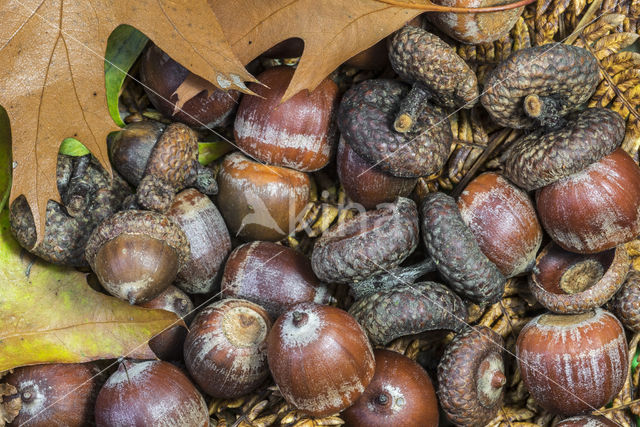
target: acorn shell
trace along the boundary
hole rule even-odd
[[[298,409],[314,417],[324,417],[341,411],[352,405],[362,394],[373,378],[375,367],[374,355],[366,335],[355,319],[343,310],[329,306],[323,306],[312,303],[302,303],[292,307],[278,318],[268,337],[268,361],[273,378],[286,401]]]
[[[15,386],[21,401],[20,412],[10,425],[20,426],[47,427],[54,425],[74,427],[79,427],[93,424],[95,401],[103,381],[99,368],[94,363],[74,364],[66,364],[58,363],[30,366],[17,368],[13,372],[2,378],[3,382]]]
[[[410,87],[396,80],[371,79],[352,87],[344,95],[338,112],[337,121],[342,136],[362,158],[386,172],[398,177],[415,178],[432,174],[439,171],[444,165],[449,154],[450,145],[453,138],[448,120],[443,110],[435,105],[425,104],[410,131],[405,133],[398,133],[393,130],[394,119],[401,102],[409,94]]]
[[[285,102],[280,102],[295,72],[292,67],[282,66],[268,69],[256,77],[262,84],[249,83],[248,88],[255,92],[256,96],[247,95],[243,97],[237,112],[234,125],[234,136],[239,148],[256,160],[269,164],[286,167],[301,171],[315,171],[327,165],[336,142],[335,114],[338,107],[338,87],[331,79],[323,79],[312,92],[305,90],[299,92]]]
[[[504,343],[502,337],[488,327],[478,326],[469,328],[455,337],[446,349],[438,366],[438,395],[441,406],[449,419],[457,425],[470,426],[482,426],[495,417],[502,406],[506,381],[503,353]]]
[[[417,248],[419,236],[418,213],[415,203],[410,199],[399,197],[395,203],[386,205],[377,210],[365,212],[343,222],[336,224],[326,231],[322,235],[315,243],[311,257],[312,268],[318,278],[329,283],[347,283],[351,281],[364,279],[374,274],[396,267]]]
[[[562,116],[577,109],[590,98],[600,80],[597,59],[586,49],[561,43],[551,43],[545,45],[527,48],[516,51],[509,58],[498,65],[486,79],[484,85],[485,91],[481,98],[482,104],[490,114],[494,121],[502,126],[520,129],[535,127],[537,122],[526,115],[523,105],[524,98],[528,95],[534,94],[540,97],[550,97],[560,105],[559,114]]]
[[[376,367],[374,377],[360,398],[350,407],[342,412],[341,416],[349,426],[358,427],[365,427],[381,425],[390,426],[417,427],[438,427],[438,403],[435,391],[430,378],[421,366],[409,358],[393,351],[382,349],[374,351]]]
[[[122,426],[183,425],[206,427],[210,425],[207,406],[201,394],[182,371],[168,362],[158,361],[136,361],[125,360],[109,378],[100,391],[96,403],[96,426]]]
[[[619,321],[610,313],[598,308],[587,313],[571,315],[544,314],[533,319],[523,328],[518,337],[516,347],[516,356],[523,380],[531,395],[541,407],[554,414],[573,415],[589,412],[601,407],[611,401],[620,391],[627,375],[628,363],[628,349],[624,329]]]
[[[200,311],[191,324],[184,346],[184,360],[191,376],[204,392],[212,397],[229,399],[239,397],[252,391],[262,384],[269,374],[267,363],[266,340],[271,327],[271,321],[266,311],[256,304],[241,299],[226,299],[212,304]]]
[[[313,272],[310,261],[305,255],[291,248],[273,243],[257,241],[238,246],[230,255],[226,262],[221,283],[221,290],[223,297],[242,298],[253,302],[263,307],[274,320],[292,305],[302,302],[313,302],[325,304],[333,300],[327,289],[327,285],[321,282]]]
[[[621,116],[615,112],[605,108],[591,108],[568,116],[566,125],[559,129],[550,131],[540,130],[529,134],[516,141],[503,156],[505,176],[521,187],[529,191],[537,189],[579,172],[613,152],[622,142],[625,132],[625,123]]]
[[[434,102],[446,108],[471,108],[478,100],[478,83],[476,75],[454,49],[436,36],[418,27],[407,25],[396,32],[390,43],[389,56],[392,67],[401,79],[409,83],[420,82],[426,86]]]
[[[537,257],[535,271],[531,274],[529,283],[530,289],[535,298],[550,311],[567,314],[581,313],[593,308],[601,306],[611,298],[622,285],[630,267],[630,261],[626,249],[622,246],[606,251],[589,255],[583,255],[567,252],[551,242]]]
[[[612,302],[615,313],[624,326],[635,332],[640,332],[640,272],[635,270],[631,270],[624,283]]]
[[[467,309],[460,297],[443,285],[433,282],[421,282],[413,284],[398,284],[396,287],[371,294],[357,301],[350,307],[349,312],[359,323],[366,332],[373,344],[378,345],[384,345],[397,338],[433,330],[450,330],[459,331],[465,324],[467,317]]]
[[[533,203],[526,193],[512,184],[502,176],[492,172],[488,172],[475,177],[463,190],[457,202],[462,219],[474,235],[482,252],[497,266],[505,277],[511,277],[529,270],[533,265],[542,241],[542,229],[537,217]]]
[[[495,303],[501,298],[507,281],[500,271],[482,252],[470,229],[464,224],[454,198],[439,192],[429,194],[424,198],[421,208],[423,238],[429,255],[435,260],[438,270],[446,279],[451,288],[459,294],[477,303]]]

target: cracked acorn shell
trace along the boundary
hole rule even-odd
[[[313,272],[310,261],[305,255],[291,248],[270,242],[256,241],[237,247],[229,256],[225,264],[221,285],[221,292],[223,297],[240,298],[254,302],[263,307],[274,320],[292,305],[302,302],[310,301],[322,304],[327,304],[335,300],[328,291],[327,286],[318,279]]]
[[[538,130],[523,137],[513,144],[502,157],[504,165],[504,175],[517,185],[528,191],[537,189],[579,172],[613,152],[621,143],[625,134],[625,123],[621,116],[615,112],[605,108],[591,108],[566,116],[566,123],[555,130]]]
[[[389,52],[389,56],[392,67],[402,80],[412,84],[418,82],[426,86],[430,98],[439,105],[448,108],[470,108],[478,101],[478,83],[476,75],[454,49],[438,37],[418,27],[406,25],[395,33],[391,41]]]
[[[310,303],[302,303],[291,307],[279,317],[268,336],[267,352],[269,365],[272,375],[280,391],[288,403],[313,417],[324,417],[343,410],[352,405],[362,394],[374,376],[375,366],[373,351],[365,333],[355,319],[346,312],[338,308]]]
[[[419,234],[418,213],[415,203],[410,199],[400,197],[392,204],[387,204],[376,210],[364,212],[343,222],[336,224],[323,233],[315,243],[311,257],[312,268],[317,277],[328,283],[345,283],[366,278],[380,272],[396,267],[414,251],[418,244]]]
[[[535,127],[539,122],[553,124],[562,116],[577,109],[589,99],[594,92],[599,81],[599,69],[595,57],[585,49],[560,43],[552,43],[540,46],[527,48],[516,51],[506,60],[499,64],[487,78],[484,85],[485,91],[481,98],[482,104],[496,123],[502,126],[519,129]],[[538,112],[534,108],[526,109],[526,105],[541,107]]]
[[[48,427],[54,425],[59,426],[80,427],[93,424],[95,401],[103,381],[99,368],[94,363],[72,364],[57,363],[20,367],[9,374],[1,380],[16,387],[21,403],[21,407],[19,413],[10,425],[17,426]]]
[[[379,349],[374,352],[376,367],[374,377],[360,398],[340,415],[348,425],[353,427],[390,426],[417,427],[438,427],[438,403],[435,391],[429,376],[421,366],[406,356],[386,349]]]
[[[578,173],[562,179],[539,190],[536,195],[536,206],[543,227],[554,241],[565,250],[580,253],[596,253],[606,250],[633,239],[640,233],[640,167],[624,150],[618,149],[612,153]]]
[[[186,264],[190,256],[189,244],[184,232],[167,217],[157,212],[131,210],[119,212],[106,219],[93,232],[86,245],[85,256],[102,285],[110,294],[134,304],[149,301],[158,295],[169,286],[182,266]]]
[[[339,101],[337,84],[326,77],[311,93],[307,90],[301,91],[285,102],[281,100],[293,76],[295,69],[287,66],[281,66],[268,69],[256,77],[262,84],[249,83],[249,89],[255,92],[256,96],[248,95],[244,96],[238,108],[234,125],[234,136],[239,148],[253,158],[264,163],[291,168],[303,172],[321,169],[328,164],[336,142],[336,131],[334,120]]]
[[[210,305],[201,311],[192,322],[184,346],[184,360],[190,375],[205,393],[211,397],[230,399],[242,396],[252,391],[262,384],[269,374],[267,363],[266,340],[272,325],[270,318],[263,308],[249,301],[238,299],[224,299]]]
[[[445,286],[435,282],[421,282],[413,284],[399,284],[393,288],[371,294],[357,301],[350,307],[349,312],[360,324],[374,345],[384,345],[397,338],[408,335],[412,335],[434,330],[448,330],[459,331],[465,324],[467,317],[467,310],[461,298]]]
[[[463,190],[457,202],[462,219],[474,235],[482,252],[497,266],[505,277],[512,277],[529,270],[535,262],[535,258],[542,241],[542,229],[538,221],[534,206],[528,195],[499,174],[488,172],[475,177]]]
[[[161,425],[174,426],[193,426],[206,427],[210,425],[207,406],[203,397],[185,374],[178,368],[167,362],[159,361],[140,361],[124,360],[103,386],[98,395],[95,408],[95,421],[97,427],[128,426],[157,426]]]
[[[556,313],[568,314],[581,313],[603,305],[620,289],[630,267],[630,261],[626,249],[621,245],[616,248],[595,254],[582,255],[564,251],[554,243],[549,243],[537,257],[535,268],[529,279],[529,287],[533,295],[544,307]]]
[[[343,138],[359,156],[389,174],[405,178],[415,178],[432,174],[439,171],[446,161],[453,138],[448,120],[443,110],[435,105],[425,104],[411,130],[405,133],[396,132],[393,128],[393,122],[401,101],[409,94],[410,87],[398,81],[381,79],[371,79],[363,82],[349,89],[345,94],[340,105],[337,118],[337,123]]]
[[[590,412],[610,402],[620,391],[625,381],[628,367],[628,348],[623,326],[613,314],[599,308],[586,313],[570,315],[544,314],[533,319],[523,328],[518,337],[516,345],[516,357],[523,381],[531,395],[541,407],[554,414],[573,415]]]
[[[456,336],[446,349],[438,365],[438,395],[440,403],[447,417],[457,425],[468,426],[482,426],[495,417],[502,406],[506,381],[503,353],[504,343],[502,337],[488,327],[482,326],[470,327]]]
[[[489,304],[497,302],[502,296],[506,282],[505,278],[497,267],[482,252],[474,236],[463,220],[454,199],[443,193],[438,192],[428,194],[423,200],[421,208],[423,240],[429,254],[436,262],[437,269],[442,275],[453,290],[462,296],[480,304]]]
[[[640,332],[640,272],[635,270],[631,270],[621,288],[612,301],[614,311],[620,321],[629,329],[635,332]]]

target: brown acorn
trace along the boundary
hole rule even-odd
[[[323,168],[329,161],[332,149],[336,142],[335,133],[334,117],[338,104],[338,86],[332,81],[326,78],[311,92],[303,90],[285,102],[281,100],[293,76],[295,69],[283,66],[268,69],[256,77],[263,84],[250,83],[248,88],[255,92],[257,96],[244,96],[238,108],[234,125],[234,135],[239,148],[258,161],[303,171],[313,171]]]
[[[166,215],[181,228],[190,244],[191,256],[188,262],[178,273],[174,284],[186,292],[202,294],[217,291],[216,286],[225,260],[231,249],[231,242],[228,230],[220,213],[212,201],[205,195],[194,189],[187,189],[177,194]]]
[[[522,329],[517,340],[517,359],[523,380],[530,394],[541,407],[552,413],[566,415],[574,415],[590,412],[610,402],[620,391],[626,378],[628,366],[628,349],[624,329],[619,321],[610,313],[598,308],[587,313],[571,315],[544,314],[533,319]]]
[[[234,299],[226,299],[210,305],[202,310],[191,323],[184,347],[184,360],[191,376],[207,395],[218,398],[237,398],[252,391],[262,384],[268,376],[266,345],[267,336],[271,328],[271,321],[267,313],[259,306],[246,300]]]
[[[110,294],[134,304],[151,300],[168,287],[175,278],[181,267],[186,264],[190,256],[189,243],[183,231],[164,215],[151,211],[128,210],[116,213],[101,223],[92,234],[86,245],[85,256],[102,285]]]
[[[171,58],[155,44],[151,44],[142,55],[140,66],[140,74],[141,82],[149,99],[155,108],[168,119],[181,122],[196,128],[207,128],[224,125],[235,109],[240,95],[238,91],[221,89],[217,88],[207,81],[191,72]]]
[[[324,417],[341,411],[352,405],[362,394],[373,378],[375,367],[374,355],[366,335],[356,321],[344,311],[337,308],[309,303],[302,303],[292,307],[278,318],[269,335],[267,351],[269,366],[273,377],[280,391],[288,403],[300,410],[314,417]]]
[[[301,253],[288,247],[269,242],[255,241],[237,247],[230,255],[225,265],[221,283],[221,292],[224,297],[239,298],[251,301],[262,306],[274,320],[290,306],[302,302],[308,301],[323,304],[327,304],[335,300],[328,292],[327,285],[321,282],[314,274],[309,259]]]
[[[175,325],[154,336],[149,342],[149,346],[154,353],[162,360],[181,360],[183,351],[183,346],[187,333],[186,328],[181,325]],[[187,317],[194,311],[194,306],[189,296],[175,286],[171,285],[160,294],[153,299],[139,305],[142,307],[170,311],[176,314],[188,324]]]
[[[156,426],[154,425],[209,427],[209,419],[207,406],[201,394],[183,372],[168,362],[158,361],[135,361],[125,360],[109,378],[98,394],[95,409],[96,427],[129,426]]]
[[[95,401],[103,381],[98,367],[94,363],[76,364],[58,364],[37,365],[17,368],[2,380],[15,387],[22,403],[19,413],[10,425],[20,426],[25,425],[37,427],[46,427],[54,425],[77,427],[93,424]]]
[[[458,206],[462,218],[475,237],[481,250],[500,270],[505,277],[511,277],[529,270],[535,261],[535,257],[542,241],[542,229],[538,221],[532,201],[527,194],[496,173],[487,172],[473,179],[465,188],[458,199]]]
[[[252,161],[239,152],[234,152],[224,157],[218,177],[219,183],[218,205],[231,234],[246,240],[260,240],[277,241],[291,233],[296,225],[298,218],[310,199],[311,181],[307,174],[290,169],[274,166],[268,166]]]
[[[438,427],[438,403],[434,388],[428,375],[421,366],[407,357],[395,352],[383,349],[379,349],[374,352],[376,367],[374,377],[360,398],[350,407],[344,411],[341,415],[348,425],[356,427],[385,426],[390,425],[408,427]]]

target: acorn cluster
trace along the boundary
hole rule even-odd
[[[287,404],[310,417],[327,417],[338,413],[349,426],[436,426],[445,419],[459,426],[482,426],[494,419],[505,401],[509,363],[514,362],[535,404],[566,419],[560,425],[609,425],[607,419],[585,415],[607,404],[623,387],[629,363],[626,329],[640,331],[640,275],[629,273],[630,260],[624,244],[640,234],[640,166],[619,147],[625,132],[622,118],[608,109],[583,108],[599,81],[597,61],[587,50],[559,44],[517,51],[482,82],[446,41],[421,26],[407,25],[372,50],[374,59],[357,63],[360,69],[387,67],[386,72],[345,87],[329,78],[281,103],[295,68],[258,60],[260,84],[248,85],[257,97],[213,88],[151,44],[142,55],[140,73],[148,98],[163,118],[155,121],[134,114],[108,144],[115,175],[112,182],[91,156],[74,159],[60,156],[57,181],[63,204],[49,202],[44,242],[36,247],[33,221],[18,198],[11,208],[11,228],[22,245],[50,262],[91,268],[104,292],[139,306],[172,311],[189,327],[175,325],[148,342],[158,360],[122,360],[104,376],[97,364],[21,367],[6,378],[22,399],[22,408],[14,423],[42,425],[209,425],[208,399],[236,399],[274,384]],[[454,144],[448,114],[481,105],[496,125],[523,130],[520,138],[504,149],[498,170],[484,171],[454,194],[414,192],[417,181],[441,172]],[[501,302],[509,280],[526,276],[538,315],[518,331],[516,359],[506,354],[503,337],[488,327],[471,325],[472,311]],[[291,239],[309,214],[326,177],[339,181],[346,195],[344,214],[335,213],[308,249],[291,247]],[[447,343],[436,359],[421,364],[384,346],[406,337]],[[236,149],[207,166],[199,163],[199,141],[214,127],[232,137]],[[287,58],[301,55],[295,42],[266,54]]]

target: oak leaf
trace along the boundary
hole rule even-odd
[[[12,237],[9,229],[8,210],[4,209],[0,215],[0,291],[0,371],[31,364],[63,362],[67,363],[119,357],[126,355],[133,358],[149,359],[156,358],[147,343],[151,337],[180,320],[174,313],[162,310],[152,310],[130,305],[116,298],[95,291],[87,284],[85,275],[73,269],[48,264],[26,252]]]
[[[106,136],[114,126],[107,110],[104,80],[104,53],[109,35],[120,25],[133,25],[151,39],[172,57],[195,73],[217,85],[245,90],[243,81],[255,81],[234,55],[213,12],[204,0],[134,0],[93,0],[73,2],[60,0],[0,0],[0,103],[6,110],[10,119],[13,142],[14,178],[10,202],[23,193],[31,206],[40,240],[48,199],[60,201],[56,185],[56,161],[59,144],[68,136],[80,140],[104,166],[108,166]]]

